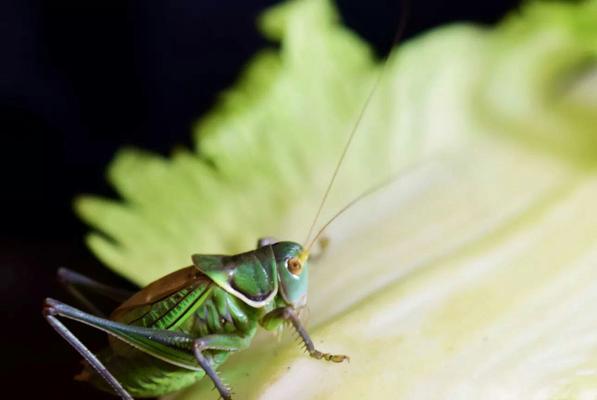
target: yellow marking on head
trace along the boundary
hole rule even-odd
[[[310,250],[304,249],[299,253],[298,258],[302,264],[306,263],[307,259],[308,260],[310,254],[309,251]]]

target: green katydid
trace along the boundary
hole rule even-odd
[[[324,353],[315,349],[311,340],[296,314],[306,303],[308,276],[308,251],[298,244],[291,242],[274,242],[269,239],[261,239],[256,250],[231,256],[193,255],[192,265],[165,276],[129,297],[106,319],[94,313],[87,313],[52,299],[45,299],[44,314],[49,324],[82,355],[88,364],[79,379],[90,381],[101,388],[113,390],[124,399],[159,396],[185,387],[207,375],[211,378],[223,399],[231,398],[230,389],[226,387],[215,371],[231,353],[248,347],[259,325],[269,330],[276,329],[284,322],[289,322],[296,329],[310,355],[316,358],[336,362],[347,360],[347,356]],[[92,354],[56,317],[75,320],[107,332],[113,338],[110,347],[97,355]],[[128,296],[120,291],[105,286],[68,270],[62,269],[58,272],[61,280],[80,296],[78,289],[84,287],[118,300]]]
[[[298,312],[306,305],[309,269],[308,262],[310,251],[330,222],[352,205],[378,188],[371,189],[352,201],[325,224],[311,240],[312,233],[365,111],[383,75],[383,70],[366,100],[345,145],[309,230],[304,246],[295,242],[260,239],[255,250],[235,255],[192,255],[192,265],[161,278],[135,293],[130,293],[101,284],[72,271],[60,269],[57,274],[67,288],[90,312],[85,312],[53,299],[45,299],[43,313],[48,323],[85,359],[85,368],[77,379],[88,381],[102,389],[114,392],[123,399],[159,396],[182,389],[208,375],[223,399],[231,399],[231,391],[215,371],[232,353],[249,347],[258,327],[273,330],[288,322],[298,334],[310,356],[316,358],[338,363],[348,360],[348,356],[327,353],[317,350],[298,317]],[[110,341],[109,346],[97,354],[92,353],[58,318],[74,320],[108,333]],[[91,291],[121,303],[108,317],[104,316],[84,295],[81,289]],[[394,44],[402,32],[399,28]],[[399,27],[404,26],[404,16]]]

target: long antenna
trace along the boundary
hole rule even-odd
[[[398,42],[404,32],[406,24],[408,11],[407,0],[401,2],[402,10],[396,33],[391,45],[390,51],[384,56],[382,68],[360,111],[339,159],[336,165],[329,183],[327,187],[316,214],[310,227],[306,238],[303,244],[307,245],[330,193],[337,176],[350,147],[371,101],[387,69],[388,60],[393,48]],[[369,190],[352,201],[330,220],[324,226],[325,229],[336,217],[356,202],[376,190]],[[307,253],[314,242],[313,240],[306,248]],[[323,229],[316,235],[316,239],[321,233]]]
[[[419,163],[414,163],[405,168],[402,169],[397,173],[393,175],[386,180],[362,193],[343,207],[324,224],[311,241],[306,248],[308,252],[311,247],[315,244],[317,240],[329,225],[341,215],[361,200],[371,195],[392,183],[396,182],[399,178],[407,175],[409,171],[413,170],[419,167]]]

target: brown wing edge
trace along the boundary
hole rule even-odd
[[[115,321],[120,321],[127,315],[130,310],[141,307],[151,305],[162,300],[176,292],[189,286],[198,284],[201,281],[211,281],[211,279],[200,271],[194,266],[188,266],[167,275],[153,282],[136,293],[118,307],[111,313],[110,318]]]

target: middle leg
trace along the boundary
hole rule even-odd
[[[194,340],[193,345],[193,352],[198,363],[210,378],[223,399],[226,400],[231,400],[231,390],[220,378],[208,359],[202,352],[209,350],[216,350],[232,352],[241,350],[247,348],[250,344],[252,335],[243,336],[235,334],[213,334]]]

